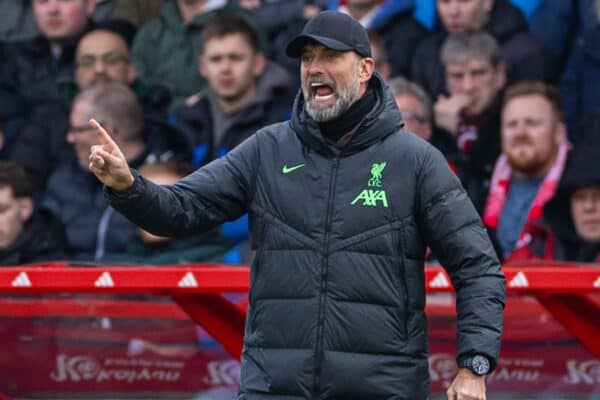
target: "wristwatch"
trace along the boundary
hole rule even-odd
[[[491,365],[490,367],[490,362],[487,357],[482,355],[478,354],[477,355],[471,356],[466,357],[461,361],[459,366],[462,368],[467,368],[471,370],[475,374],[479,376],[487,375],[490,371]]]

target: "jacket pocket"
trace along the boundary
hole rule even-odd
[[[406,271],[405,273],[406,260],[405,251],[406,251],[403,228],[401,224],[392,227],[392,232],[394,251],[394,256],[396,267],[394,270],[398,282],[397,286],[401,296],[399,309],[398,313],[401,324],[402,333],[402,338],[405,339],[408,337],[409,303],[408,296],[408,291],[406,281]]]
[[[266,244],[266,239],[269,229],[269,225],[263,220],[260,227],[256,243],[258,243],[256,252],[252,262],[251,271],[249,297],[250,310],[249,319],[250,327],[253,333],[255,330],[255,324],[257,309],[256,301],[257,293],[257,284],[260,274],[261,266],[263,261]]]

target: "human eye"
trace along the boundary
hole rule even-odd
[[[77,61],[77,65],[80,67],[84,67],[84,68],[92,66],[95,62],[95,57],[90,55],[80,57]]]

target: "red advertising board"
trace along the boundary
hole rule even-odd
[[[3,348],[0,357],[0,392],[14,398],[97,398],[104,394],[106,398],[161,398],[230,399],[234,397],[239,377],[239,363],[199,327],[183,316],[175,304],[167,303],[165,299],[136,301],[114,297],[108,304],[106,297],[87,296],[45,300],[17,299],[20,305],[42,303],[51,309],[53,303],[61,303],[66,309],[73,301],[88,311],[76,316],[25,316],[0,318],[0,342]],[[510,297],[507,303],[502,351],[497,370],[487,379],[489,397],[518,398],[570,399],[596,399],[600,391],[600,361],[583,348],[535,299],[528,297]],[[430,371],[432,394],[443,393],[456,373],[454,300],[450,294],[429,296]],[[145,309],[144,315],[157,314],[156,318],[124,318],[116,316],[119,305]]]

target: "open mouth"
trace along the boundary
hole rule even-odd
[[[334,96],[334,89],[330,86],[324,83],[316,82],[311,84],[311,90],[312,96],[315,100],[320,101],[328,100]]]

